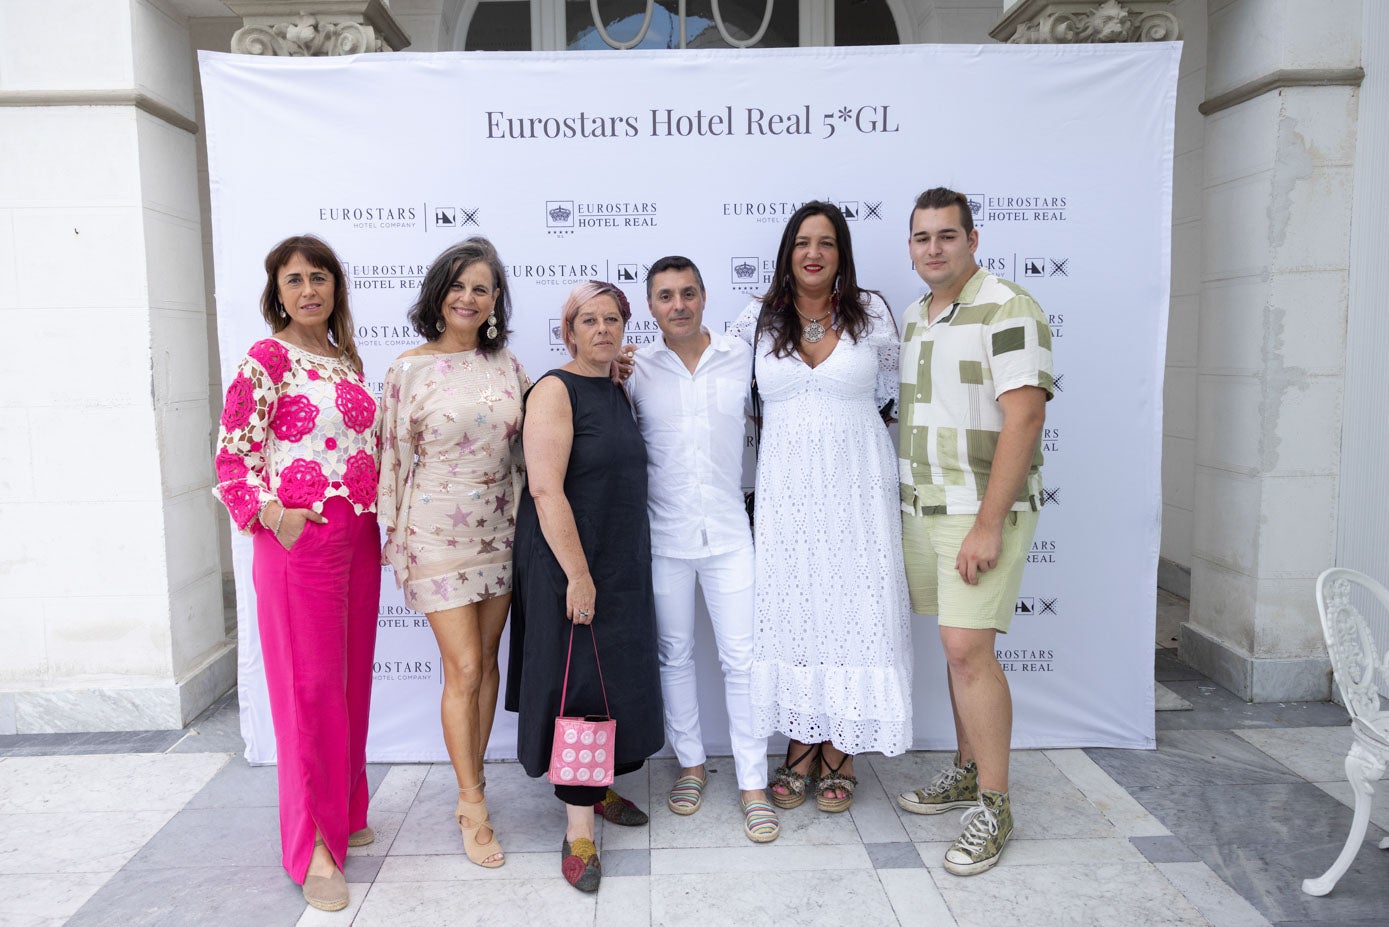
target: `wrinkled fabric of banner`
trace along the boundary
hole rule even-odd
[[[622,285],[635,308],[628,338],[646,344],[660,335],[645,306],[645,268],[660,255],[684,253],[700,266],[708,289],[707,324],[720,330],[768,286],[785,219],[806,199],[832,199],[849,218],[860,282],[883,293],[897,316],[924,291],[905,248],[911,204],[922,189],[943,184],[967,193],[976,213],[980,265],[1031,290],[1051,319],[1057,385],[1044,436],[1046,498],[1011,633],[998,639],[999,657],[1013,684],[1016,747],[1154,746],[1153,667],[1156,564],[1159,550],[1162,394],[1168,308],[1174,111],[1179,43],[1062,46],[919,46],[728,51],[378,54],[338,58],[280,58],[200,53],[211,190],[219,345],[224,376],[265,331],[257,309],[266,251],[286,235],[310,232],[327,239],[347,265],[359,348],[376,392],[390,360],[418,342],[404,317],[432,257],[470,233],[489,236],[507,264],[514,310],[512,346],[533,378],[569,360],[556,328],[563,297],[582,278],[602,278]],[[407,610],[388,574],[383,582],[369,758],[379,762],[447,760],[438,722],[443,670],[426,619]],[[241,719],[251,763],[274,762],[274,743],[257,640],[250,544],[233,539],[239,622]],[[936,621],[918,616],[915,633],[914,747],[942,750],[954,741]],[[721,674],[706,620],[698,638],[703,731],[711,754],[728,753]],[[515,716],[499,710],[488,757],[514,757]]]

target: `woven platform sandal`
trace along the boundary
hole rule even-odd
[[[831,813],[839,813],[849,809],[853,801],[853,793],[857,783],[856,777],[841,772],[842,767],[852,757],[846,753],[835,767],[824,761],[824,767],[827,771],[820,776],[816,785],[816,806],[821,811]],[[831,791],[841,792],[841,797],[833,798],[826,794]]]
[[[805,751],[793,759],[788,755],[788,761],[776,770],[769,790],[774,804],[781,809],[790,809],[798,807],[805,801],[807,793],[814,785],[821,758],[821,744],[808,745]],[[793,768],[808,759],[809,763],[806,773],[798,773]]]
[[[502,866],[505,861],[502,849],[498,842],[484,801],[469,802],[464,799],[463,791],[480,791],[480,786],[460,787],[456,815],[457,821],[464,840],[465,853],[471,862],[486,868],[496,868]],[[479,842],[478,835],[484,827],[492,833],[486,843]]]

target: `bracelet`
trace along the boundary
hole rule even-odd
[[[270,503],[270,499],[266,501],[262,502],[256,513],[255,519],[262,527],[269,531],[269,526],[264,523],[264,512]]]
[[[273,532],[274,536],[278,539],[280,530],[285,512],[285,506],[281,502],[281,510],[277,519],[276,525]]]

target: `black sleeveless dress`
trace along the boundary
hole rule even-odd
[[[576,626],[565,715],[605,714],[594,653],[595,638],[612,717],[617,721],[614,757],[617,766],[642,761],[663,747],[664,734],[651,573],[650,537],[646,503],[647,459],[644,442],[625,391],[606,377],[586,377],[554,369],[544,376],[557,378],[565,385],[571,402],[574,435],[564,486],[596,590],[595,617],[592,627]],[[520,499],[516,525],[510,648],[505,708],[518,713],[517,756],[529,776],[538,777],[548,772],[555,718],[559,713],[571,624],[564,615],[568,580],[542,534],[528,483]]]

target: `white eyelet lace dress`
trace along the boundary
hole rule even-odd
[[[805,744],[829,740],[842,751],[900,754],[910,746],[912,654],[909,602],[902,559],[896,450],[878,412],[883,403],[897,399],[899,340],[886,305],[874,296],[868,307],[872,327],[855,342],[845,334],[827,358],[813,369],[798,356],[772,357],[770,335],[764,334],[755,346],[755,370],[765,416],[756,477],[756,618],[751,690],[758,736],[778,731]],[[754,301],[729,331],[752,344],[761,303]]]

